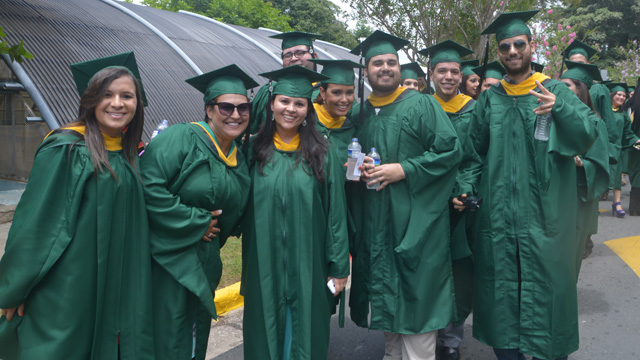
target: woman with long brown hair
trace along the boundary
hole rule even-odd
[[[150,256],[146,207],[137,168],[137,150],[144,122],[143,95],[133,52],[71,65],[80,96],[79,116],[76,121],[50,133],[37,150],[29,182],[16,209],[4,256],[0,262],[0,307],[5,318],[0,319],[0,359],[92,359],[125,360],[154,359],[150,302],[151,298]]]

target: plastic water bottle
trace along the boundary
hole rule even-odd
[[[376,148],[371,148],[370,153],[366,156],[373,158],[374,162],[374,166],[379,166],[381,161],[380,158],[379,154],[377,153]],[[377,189],[380,185],[380,183],[376,183],[372,185],[367,184],[367,189]],[[375,179],[370,179],[369,181],[376,179],[374,178]]]
[[[551,121],[552,121],[552,117],[551,113],[546,113],[548,114],[537,115],[536,120],[534,132],[534,139],[542,141],[547,141],[549,140]]]
[[[357,138],[352,138],[352,141],[348,147],[347,171],[346,176],[347,180],[359,180],[360,176],[356,174],[356,166],[358,155],[361,153],[362,149],[359,143]]]
[[[151,137],[151,139],[155,138],[158,134],[169,127],[168,121],[166,120],[162,120],[160,124],[153,130]]]

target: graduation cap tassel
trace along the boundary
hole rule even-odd
[[[427,70],[426,82],[425,93],[427,94],[431,94],[430,77],[431,67],[430,65],[431,61],[431,57],[430,55],[427,59]]]
[[[364,68],[360,66],[359,70],[358,89],[358,96],[360,100],[359,123],[362,124],[364,120]],[[362,48],[360,54],[360,59],[359,61],[360,65],[364,65],[363,62],[364,58]],[[360,40],[360,46],[362,43],[362,39],[358,39]]]
[[[487,70],[488,58],[490,43],[489,37],[487,35],[487,39],[483,61],[481,76],[479,82],[478,89],[482,89],[482,85],[485,78],[486,70]]]
[[[566,55],[567,54],[563,53],[563,57],[562,59],[561,66],[559,74],[560,77],[562,77],[564,64],[566,60]]]

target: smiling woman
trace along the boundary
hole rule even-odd
[[[194,358],[200,360],[205,358],[212,318],[217,317],[213,296],[223,271],[219,252],[229,236],[237,230],[248,199],[250,184],[247,164],[236,142],[249,125],[250,106],[246,95],[247,89],[259,85],[235,64],[185,80],[203,93],[205,115],[204,121],[174,125],[161,133],[151,141],[141,160],[141,172],[144,184],[151,231],[153,290],[154,334],[158,359],[174,360]]]
[[[0,307],[4,316],[0,320],[0,359],[17,359],[154,359],[150,304],[151,298],[150,255],[146,208],[137,168],[137,146],[140,140],[144,118],[143,94],[133,52],[71,65],[81,99],[77,121],[52,132],[45,138],[37,151],[29,182],[16,209],[4,256],[0,262]]]

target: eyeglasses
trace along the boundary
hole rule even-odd
[[[228,116],[232,115],[235,109],[237,109],[239,115],[244,116],[249,115],[251,110],[251,104],[247,102],[248,103],[243,103],[236,105],[226,102],[218,102],[210,105],[214,106],[217,105],[219,110],[220,114],[224,116]]]
[[[527,42],[524,40],[517,40],[512,43],[506,42],[499,44],[498,49],[501,54],[506,54],[510,51],[511,47],[512,44],[517,51],[521,52],[525,50],[527,46]]]
[[[295,51],[283,54],[282,55],[282,59],[285,60],[290,60],[294,55],[296,58],[300,58],[304,56],[305,54],[311,52],[307,50],[297,50]]]

